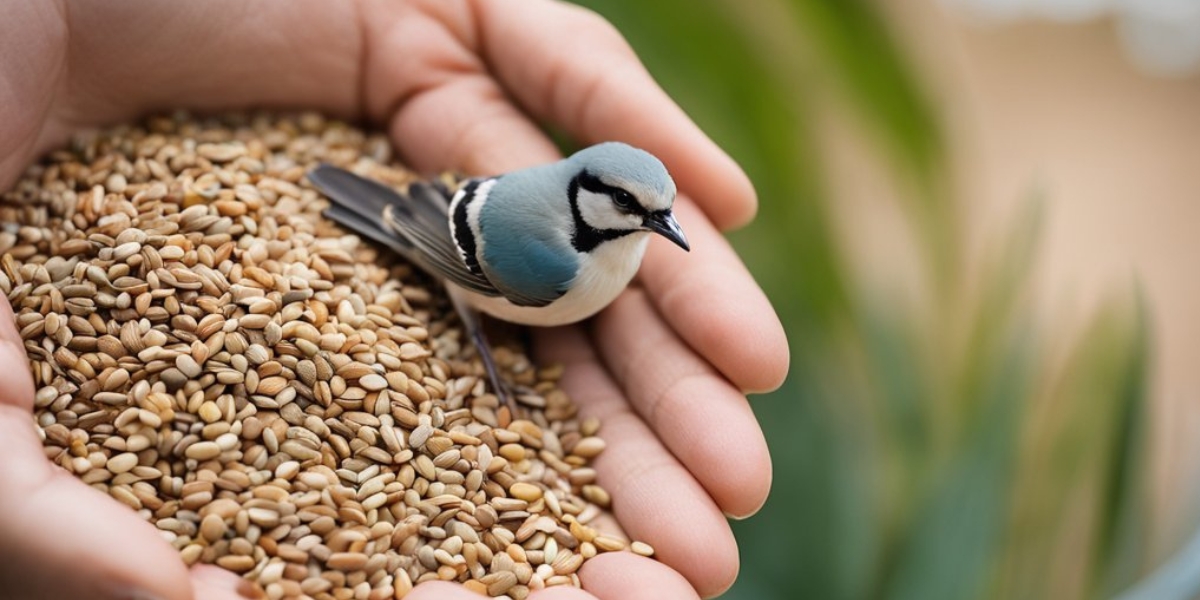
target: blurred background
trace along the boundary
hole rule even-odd
[[[792,344],[793,366],[784,389],[752,400],[771,444],[776,476],[771,498],[759,515],[736,524],[743,572],[725,599],[1186,599],[1200,594],[1200,452],[1200,283],[1195,260],[1200,244],[1200,4],[1191,0],[661,0],[579,0],[617,24],[664,87],[747,169],[759,192],[762,210],[754,225],[730,235],[779,310]]]

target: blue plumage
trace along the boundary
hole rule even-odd
[[[532,299],[522,304],[533,306],[547,305],[564,295],[579,272],[580,263],[575,255],[563,252],[564,244],[551,240],[516,235],[489,242],[484,248],[484,271],[491,282],[507,296]],[[484,231],[489,229],[485,224]]]
[[[607,142],[594,145],[579,151],[570,157],[566,161],[580,168],[585,168],[597,174],[601,174],[616,181],[624,182],[645,187],[648,196],[665,199],[667,204],[662,208],[669,208],[676,194],[675,184],[662,163],[654,156],[642,150],[617,142]]]
[[[490,281],[509,298],[522,305],[537,306],[549,304],[564,295],[577,275],[580,264],[578,257],[571,249],[569,238],[569,223],[560,211],[555,210],[555,204],[561,202],[567,174],[562,162],[500,176],[490,190],[478,212],[478,228],[482,241],[478,253],[483,270]]]

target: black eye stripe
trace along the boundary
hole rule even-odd
[[[609,195],[614,190],[619,190],[619,188],[615,188],[604,183],[596,176],[585,170],[579,173],[577,179],[581,187],[586,190],[593,193]]]
[[[609,196],[620,210],[629,213],[644,214],[646,210],[633,194],[624,189],[606,184],[597,177],[585,170],[580,173],[576,178],[582,188],[590,192]]]
[[[568,197],[574,226],[571,239],[573,247],[578,251],[586,253],[596,248],[601,243],[619,238],[632,233],[635,229],[621,230],[615,230],[611,229],[599,230],[589,225],[583,217],[578,205],[579,189],[583,189],[596,193],[607,193],[583,186],[582,177],[587,174],[586,171],[571,180],[568,189]]]

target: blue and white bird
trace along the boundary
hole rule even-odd
[[[635,275],[653,232],[689,251],[688,241],[671,211],[677,188],[661,161],[644,151],[622,143],[608,142],[588,147],[560,161],[496,176],[464,180],[454,191],[439,182],[413,182],[404,193],[342,169],[323,164],[309,172],[308,178],[333,201],[325,215],[366,238],[387,246],[420,268],[443,281],[479,351],[497,393],[507,401],[475,310],[518,324],[552,326],[573,323],[592,316],[613,301]]]

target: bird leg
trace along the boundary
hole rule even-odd
[[[458,292],[452,289],[448,289],[450,298],[479,354],[495,394],[515,417],[515,408],[509,388],[501,381],[499,370],[492,355],[489,343],[485,333],[481,316],[479,312],[468,305]]]
[[[505,384],[500,380],[498,368],[495,363],[482,324],[478,324],[471,333],[472,338],[483,362],[484,366],[495,392],[504,405],[508,406],[510,412],[516,414],[510,392]]]

